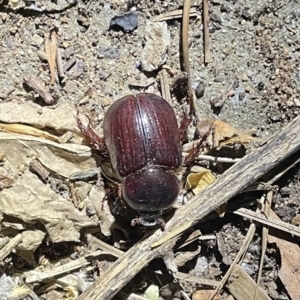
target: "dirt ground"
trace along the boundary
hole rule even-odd
[[[76,299],[115,259],[111,255],[95,254],[101,248],[93,238],[125,251],[141,238],[141,233],[119,217],[108,212],[110,204],[104,203],[104,213],[97,202],[104,197],[103,178],[97,178],[97,164],[88,147],[82,144],[82,137],[76,123],[76,107],[81,112],[87,113],[100,136],[102,132],[102,120],[110,104],[126,94],[145,92],[161,95],[161,71],[165,69],[171,88],[171,104],[180,120],[186,107],[184,100],[178,99],[172,89],[175,78],[182,73],[181,32],[181,15],[162,22],[154,22],[155,18],[176,9],[182,9],[182,1],[95,0],[83,1],[70,0],[44,1],[0,0],[0,209],[1,219],[0,242],[0,299]],[[300,0],[247,1],[243,0],[210,0],[209,5],[210,63],[204,64],[202,1],[195,1],[190,19],[189,48],[192,86],[196,93],[199,119],[221,120],[241,132],[254,132],[259,141],[264,141],[299,114],[300,104]],[[223,217],[205,222],[194,228],[211,239],[195,241],[181,251],[191,254],[179,268],[180,272],[219,282],[234,261],[252,222],[234,214],[227,214]],[[131,293],[130,299],[209,299],[201,291],[201,285],[188,280],[178,280],[174,283],[162,260],[155,260],[137,276],[117,295],[115,299],[124,299]],[[297,165],[275,183],[272,209],[283,222],[299,226],[299,167]],[[282,248],[269,240],[265,254],[260,286],[265,294],[256,299],[293,299],[293,293],[279,274],[283,264]],[[257,222],[257,228],[249,247],[240,262],[241,268],[256,282],[262,248],[262,226]],[[239,157],[259,146],[259,142],[247,144],[244,151],[245,143],[241,142],[212,154]],[[35,279],[36,272],[48,272],[63,264],[69,264],[78,259],[83,259],[79,267],[71,267],[68,276],[63,272],[40,279]],[[57,47],[62,71],[56,70],[52,85],[46,44],[51,51]],[[217,178],[230,165],[202,162],[197,164],[208,167]],[[241,194],[231,201],[257,201],[264,195],[256,191]],[[131,15],[126,30],[116,25],[111,27],[111,21],[126,13]],[[229,284],[224,287],[217,299],[243,299],[235,295]],[[36,128],[39,132],[33,132],[27,128],[4,128],[3,124],[21,124]],[[4,257],[1,251],[17,236],[17,242]],[[44,169],[38,172],[31,161],[39,161]],[[150,42],[156,53],[152,56],[146,49]],[[154,289],[154,296],[145,295],[148,286]],[[191,138],[195,129],[192,125],[189,130]],[[299,238],[294,236],[294,244],[299,245]],[[167,40],[166,45],[160,39],[161,34]],[[23,284],[23,291],[16,288]]]

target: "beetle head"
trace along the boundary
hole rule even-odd
[[[163,219],[161,218],[162,212],[163,211],[158,211],[156,212],[139,212],[140,216],[138,218],[134,219],[131,221],[131,225],[134,226],[137,224],[140,224],[146,227],[152,227],[156,225],[161,225],[159,226],[163,229],[165,224]]]

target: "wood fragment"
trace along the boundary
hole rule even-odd
[[[189,275],[191,274],[187,274],[180,272],[178,272],[173,274],[176,279],[184,281],[195,284],[197,284],[205,286],[216,287],[220,285],[220,282],[219,282],[215,280],[207,279],[195,276]]]
[[[210,52],[209,37],[209,15],[208,0],[203,0],[203,24],[204,42],[204,61],[205,63],[209,63],[211,60]]]
[[[155,258],[160,257],[165,253],[172,251],[175,244],[184,230],[197,223],[211,212],[253,183],[282,162],[288,157],[300,150],[300,116],[289,123],[278,133],[274,135],[260,148],[245,156],[242,160],[231,167],[210,186],[201,193],[195,196],[189,201],[188,205],[183,206],[176,211],[172,219],[166,223],[165,231],[163,233],[160,228],[155,231],[147,238],[136,244],[106,270],[83,294],[78,297],[78,300],[88,299],[92,300],[101,299],[110,299],[119,291],[138,273]],[[162,241],[168,235],[168,239],[162,245]]]
[[[275,228],[293,235],[298,236],[300,237],[300,228],[297,226],[278,220],[272,218],[268,218],[262,214],[258,213],[255,212],[248,209],[242,208],[240,208],[233,212],[233,213],[241,216],[258,222],[265,225]]]
[[[183,11],[182,26],[182,48],[183,60],[184,70],[188,75],[188,82],[187,103],[188,101],[190,107],[190,111],[189,113],[191,116],[197,114],[198,110],[195,100],[194,94],[192,88],[191,77],[189,59],[189,38],[188,40],[189,34],[189,17],[191,6],[191,0],[185,0],[184,3]]]
[[[22,240],[23,239],[22,234],[18,234],[7,243],[0,251],[0,262],[2,262],[11,252]]]
[[[26,283],[30,283],[39,282],[44,280],[48,278],[52,278],[69,272],[80,268],[88,265],[92,262],[88,261],[88,257],[96,257],[104,253],[102,252],[104,251],[98,250],[85,256],[65,264],[59,266],[54,268],[51,270],[43,272],[32,271],[26,272],[24,274]]]
[[[231,158],[221,157],[217,157],[206,155],[198,155],[197,158],[199,160],[204,160],[213,162],[218,163],[231,163],[233,164],[238,162],[242,159],[240,158]]]
[[[183,10],[182,9],[178,9],[176,10],[170,11],[159,15],[154,17],[152,20],[152,21],[156,22],[165,21],[169,20],[182,18],[183,12]],[[191,8],[190,10],[189,17],[193,17],[197,16],[197,12],[196,8]]]
[[[55,66],[57,51],[57,41],[56,32],[54,31],[52,31],[50,38],[45,40],[45,50],[47,57],[48,62],[50,70],[51,77],[50,84],[52,84],[52,86],[55,82],[55,74],[56,74],[55,70]]]
[[[65,72],[69,70],[76,62],[76,58],[75,56],[71,58],[70,58],[63,67],[63,71]]]
[[[254,281],[252,279],[240,266],[236,265],[235,264],[231,275],[228,282],[229,282],[226,286],[235,299],[240,300],[253,300],[253,289],[254,291],[256,285]],[[258,288],[257,300],[272,300],[265,293],[261,288]]]
[[[26,74],[23,78],[25,83],[31,88],[33,89],[35,93],[39,94],[40,97],[48,104],[52,104],[54,101],[54,99],[48,90],[45,86],[44,82],[37,76],[33,75]]]
[[[162,69],[159,74],[160,76],[160,81],[161,87],[162,97],[170,103],[171,103],[171,95],[170,91],[169,80],[167,72],[165,69]]]
[[[56,52],[57,50],[56,60],[57,68],[59,76],[63,78],[65,76],[64,74],[63,65],[62,56],[62,52],[61,54],[62,48],[61,50],[58,46]]]
[[[101,250],[118,258],[122,257],[124,254],[124,252],[102,241],[95,237],[90,234],[87,234],[87,241],[89,245],[89,246],[93,246]]]
[[[39,177],[43,179],[44,183],[45,181],[46,183],[49,178],[50,172],[48,172],[40,162],[36,159],[34,160],[32,160],[29,165],[29,170],[38,175],[39,175]]]
[[[267,226],[263,226],[262,231],[262,245],[260,261],[258,273],[257,278],[257,282],[256,289],[254,295],[253,300],[257,300],[257,296],[259,287],[259,284],[261,280],[263,266],[265,254],[267,249],[268,236],[269,232],[269,227]],[[267,218],[271,217],[270,216],[271,207],[273,196],[273,191],[269,191],[266,197],[266,199],[264,207],[264,213]]]

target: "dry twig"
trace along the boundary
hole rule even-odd
[[[168,72],[164,69],[162,69],[159,74],[160,76],[160,80],[162,95],[162,97],[170,103],[171,103],[171,97],[170,90],[169,81],[167,73]]]
[[[183,11],[182,9],[179,9],[175,10],[161,14],[153,18],[152,21],[156,22],[163,21],[171,20],[175,19],[182,18]],[[194,17],[197,15],[197,11],[196,8],[191,8],[190,11],[189,15],[190,17]]]
[[[204,46],[204,62],[207,63],[211,60],[209,48],[209,13],[208,4],[208,0],[203,0],[203,20]]]
[[[45,40],[45,51],[46,53],[49,66],[50,67],[51,79],[50,83],[53,84],[55,83],[55,66],[57,51],[57,43],[56,32],[54,31],[52,31],[50,40],[48,39]]]
[[[18,234],[7,243],[0,251],[0,262],[4,260],[10,253],[22,240],[22,235],[20,234]]]

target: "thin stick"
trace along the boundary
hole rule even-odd
[[[173,247],[183,231],[191,226],[196,224],[211,212],[256,181],[287,158],[300,150],[300,116],[298,116],[286,126],[278,133],[272,137],[260,148],[245,156],[242,160],[231,167],[210,186],[202,192],[192,198],[187,205],[183,206],[177,210],[171,220],[167,222],[164,233],[159,228],[151,235],[135,245],[130,249],[104,272],[96,280],[77,300],[87,299],[91,300],[102,299],[110,299],[119,291],[137,274],[151,262],[155,258],[162,257],[165,253],[172,252]],[[163,244],[160,242],[164,240]]]
[[[171,95],[170,90],[169,81],[167,73],[168,72],[164,69],[162,69],[159,74],[160,75],[160,79],[161,87],[162,97],[170,103],[171,103]]]
[[[211,60],[210,52],[209,37],[209,13],[208,4],[208,0],[203,0],[203,21],[204,39],[204,61],[205,63],[209,63]]]
[[[0,262],[2,262],[11,252],[22,240],[22,235],[20,234],[18,234],[7,243],[0,251]]]
[[[93,253],[89,254],[84,257],[75,260],[60,266],[56,267],[53,269],[48,271],[42,272],[32,271],[24,273],[26,283],[30,283],[39,282],[44,280],[48,278],[53,278],[53,277],[61,275],[88,265],[92,263],[86,259],[89,257],[96,257],[104,253],[103,252],[102,250],[98,250]]]
[[[262,271],[264,260],[265,252],[266,254],[267,244],[269,231],[269,227],[267,226],[263,226],[262,231],[262,245],[260,261],[259,269],[257,279],[257,283],[255,291],[254,298],[252,299],[256,300],[257,298],[258,293],[259,289],[259,284],[261,280]],[[264,213],[269,219],[270,215],[271,207],[273,196],[273,191],[269,191],[267,195],[264,207]]]
[[[189,18],[191,6],[191,0],[184,0],[183,12],[182,25],[182,43],[183,63],[185,72],[188,74],[188,91],[187,100],[190,106],[190,115],[195,115],[198,111],[197,105],[196,105],[194,97],[192,88],[191,77],[189,59],[189,44],[188,40],[189,34]]]
[[[154,17],[152,20],[154,22],[159,22],[164,21],[177,19],[182,18],[183,12],[182,8],[168,12],[164,13]],[[194,17],[197,16],[197,9],[195,8],[191,8],[190,13],[190,17]]]
[[[221,157],[217,157],[206,155],[200,155],[196,157],[198,158],[196,159],[200,160],[204,160],[213,162],[218,163],[235,163],[240,161],[242,159],[240,158],[231,158]]]
[[[230,276],[235,265],[238,264],[243,255],[247,250],[253,238],[256,228],[257,227],[253,224],[251,224],[248,231],[246,236],[241,247],[238,252],[234,260],[224,276],[223,277],[219,285],[214,292],[214,294],[208,299],[210,300],[214,299],[214,298],[221,290]]]
[[[191,274],[187,274],[180,272],[178,272],[174,274],[174,278],[195,284],[203,285],[212,287],[216,287],[220,285],[220,282],[214,280],[202,278],[195,276],[189,275]]]
[[[276,220],[272,218],[267,218],[262,214],[257,213],[248,209],[242,208],[240,208],[233,212],[233,213],[252,220],[256,221],[260,223],[280,230],[296,236],[300,237],[300,228],[297,226],[284,222],[280,220]]]

